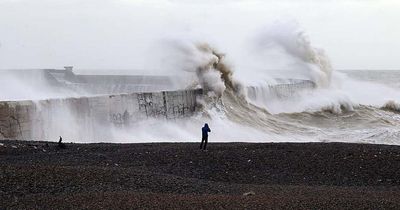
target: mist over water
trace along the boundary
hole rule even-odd
[[[32,70],[0,70],[0,82],[2,85],[0,92],[0,101],[30,100],[36,100],[52,98],[69,97],[74,96],[78,98],[79,94],[71,91],[60,88],[52,88],[50,84],[48,84],[44,74],[40,71]],[[19,74],[15,74],[15,72],[19,72]]]

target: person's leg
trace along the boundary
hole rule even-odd
[[[205,137],[205,139],[204,150],[206,150],[206,148],[208,141],[208,137]]]
[[[200,146],[200,150],[201,149],[203,148],[203,144],[204,138],[202,138]]]

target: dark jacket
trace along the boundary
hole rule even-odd
[[[208,132],[212,132],[211,131],[208,125],[208,124],[205,124],[203,128],[202,126],[202,136],[204,137],[208,137]]]

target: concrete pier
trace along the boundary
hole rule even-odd
[[[170,120],[192,116],[199,107],[196,99],[202,95],[202,89],[195,90],[167,91],[148,93],[137,93],[88,97],[60,99],[55,99],[35,101],[4,101],[0,102],[0,139],[39,140],[49,140],[56,139],[58,135],[66,135],[82,139],[93,138],[102,139],[110,136],[109,127],[121,127],[135,124],[146,119],[151,118]]]

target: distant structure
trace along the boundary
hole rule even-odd
[[[15,75],[23,81],[29,82],[36,81],[40,81],[55,87],[73,91],[79,93],[98,95],[120,94],[133,93],[155,92],[162,91],[173,91],[177,89],[174,83],[174,78],[167,76],[132,75],[101,75],[75,74],[73,70],[73,66],[65,66],[64,69],[46,69],[24,70],[15,70],[1,71]],[[261,93],[267,96],[278,98],[285,98],[290,97],[301,91],[315,88],[316,84],[310,80],[294,79],[287,79],[277,78],[273,84],[266,83],[259,86],[248,86],[247,89],[248,96],[255,98]]]
[[[288,98],[302,91],[316,89],[316,84],[312,81],[308,80],[296,79],[275,79],[276,84],[266,84],[262,86],[251,86],[247,87],[247,94],[250,99],[254,99],[266,97],[269,98]]]
[[[52,86],[59,88],[64,88],[68,90],[72,90],[78,92],[83,92],[89,94],[117,94],[122,93],[145,92],[163,91],[170,90],[174,90],[174,84],[172,78],[167,76],[134,75],[97,75],[75,74],[73,71],[73,66],[65,66],[64,69],[46,69],[12,70],[2,70],[2,73],[6,73],[15,75],[23,81],[29,83],[35,81],[40,81]]]
[[[64,69],[67,71],[71,71],[72,73],[73,67],[74,66],[64,66]]]

